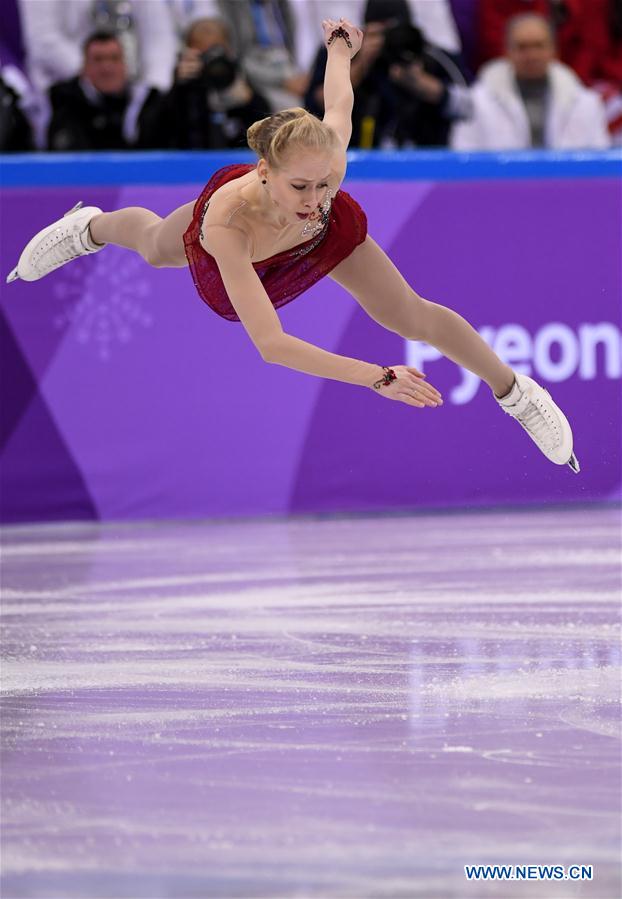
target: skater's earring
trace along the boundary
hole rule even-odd
[[[263,178],[261,183],[265,185],[266,183],[267,185],[267,181],[268,180],[264,179]]]

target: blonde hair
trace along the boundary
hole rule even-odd
[[[261,158],[265,159],[272,168],[279,168],[294,147],[325,152],[331,152],[337,148],[338,142],[334,131],[301,106],[283,110],[256,122],[247,131],[247,141],[250,148]]]

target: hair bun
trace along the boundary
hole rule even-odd
[[[265,159],[271,166],[278,168],[291,148],[295,146],[318,151],[330,152],[337,147],[337,137],[331,129],[302,107],[293,107],[273,114],[254,123],[247,131],[248,146],[261,158]]]

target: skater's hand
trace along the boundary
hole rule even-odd
[[[338,20],[327,19],[322,21],[322,25],[325,45],[329,50],[337,46],[341,47],[346,50],[350,58],[354,57],[360,48],[363,40],[363,31],[344,18]],[[350,47],[344,38],[338,37],[331,39],[332,34],[337,28],[342,28],[347,34]]]
[[[397,377],[388,385],[384,385],[374,392],[386,398],[403,402],[421,408],[428,406],[433,407],[442,405],[443,401],[440,392],[430,384],[425,381],[425,375],[415,368],[402,365],[388,366],[393,369]]]

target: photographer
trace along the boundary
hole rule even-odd
[[[268,115],[270,110],[264,97],[255,91],[241,71],[232,49],[225,23],[218,19],[204,18],[196,21],[191,25],[186,36],[186,43],[176,68],[174,84],[167,97],[166,114],[171,148],[186,149],[206,149],[241,148],[246,146],[246,131],[254,121]]]
[[[389,113],[381,124],[381,139],[384,146],[394,145],[399,147],[418,146],[447,146],[452,122],[469,116],[471,109],[471,101],[466,79],[453,58],[442,50],[427,43],[418,28],[408,25],[398,25],[386,33],[382,64],[389,82],[387,91]]]
[[[363,148],[382,147],[426,147],[447,145],[451,123],[470,114],[470,100],[466,79],[453,57],[439,48],[426,42],[420,30],[409,24],[392,20],[367,22],[361,50],[352,63],[351,75],[354,92],[353,129],[350,146]],[[326,63],[326,50],[318,54],[306,99],[307,108],[321,116],[323,109],[322,81]]]

